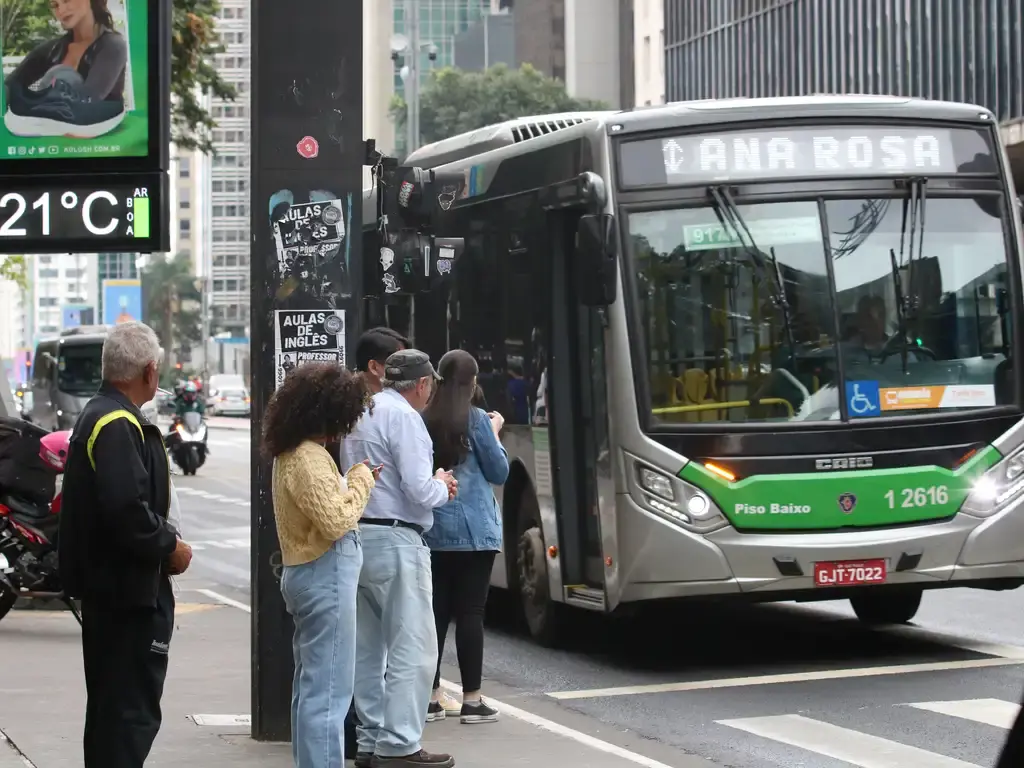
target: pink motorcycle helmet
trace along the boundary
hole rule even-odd
[[[59,473],[64,471],[69,449],[70,439],[72,433],[69,429],[50,433],[40,439],[40,446],[39,457],[47,466]]]

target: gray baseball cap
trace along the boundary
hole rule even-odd
[[[407,349],[396,352],[389,356],[385,362],[385,379],[392,382],[413,381],[426,377],[431,377],[438,382],[443,379],[437,372],[431,363],[428,355],[421,351],[414,349]]]

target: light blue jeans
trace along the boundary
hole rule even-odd
[[[344,768],[344,721],[352,700],[356,644],[356,595],[363,554],[359,531],[350,531],[316,561],[296,566],[284,566],[281,580],[281,589],[287,609],[292,616],[295,628],[293,639],[294,671],[291,713],[293,762],[296,768]]]
[[[432,586],[430,552],[419,534],[407,528],[364,525],[360,529],[365,551],[364,565],[360,576],[357,601],[357,620],[355,704],[360,724],[358,731],[359,751],[385,757],[404,756],[419,752],[437,659],[437,641],[432,606]]]

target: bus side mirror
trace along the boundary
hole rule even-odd
[[[584,306],[600,307],[610,305],[615,301],[617,293],[616,249],[616,232],[614,216],[606,214],[588,214],[580,217],[576,234],[573,262],[573,277],[579,299]]]

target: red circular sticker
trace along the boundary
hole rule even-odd
[[[300,156],[304,158],[309,159],[317,157],[319,150],[319,145],[315,138],[306,135],[297,145],[297,151]]]

